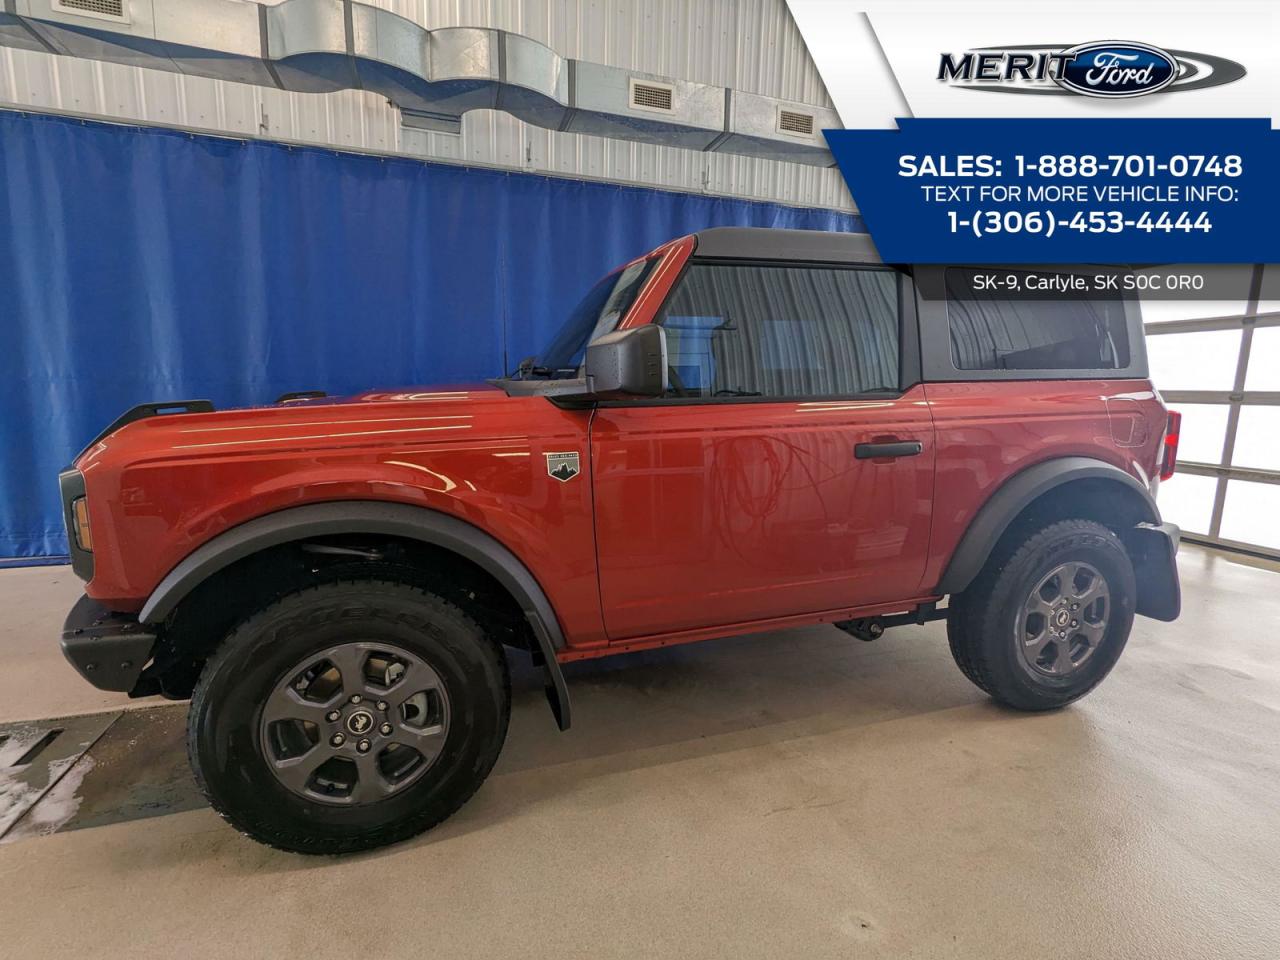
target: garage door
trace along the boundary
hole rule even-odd
[[[1231,301],[1143,302],[1152,378],[1171,408],[1183,413],[1176,477],[1161,486],[1158,502],[1165,517],[1181,526],[1188,540],[1280,557],[1280,265],[1224,267],[1240,297]]]

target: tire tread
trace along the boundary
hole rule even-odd
[[[509,667],[500,645],[485,634],[472,618],[457,606],[424,589],[401,582],[380,580],[337,580],[310,587],[283,597],[244,620],[228,634],[206,662],[191,698],[186,743],[191,769],[198,789],[222,819],[245,836],[286,852],[316,855],[349,853],[399,842],[434,827],[466,803],[486,779],[496,760],[507,732],[510,716],[511,685]],[[207,714],[212,681],[225,662],[236,658],[249,637],[268,630],[274,639],[291,627],[331,618],[332,609],[314,603],[337,588],[356,588],[369,598],[348,601],[341,606],[344,611],[360,609],[364,616],[385,617],[407,626],[421,626],[425,631],[445,618],[480,637],[501,667],[503,714],[496,745],[482,760],[470,788],[446,808],[428,804],[417,816],[404,818],[385,827],[341,840],[316,837],[312,832],[283,830],[226,808],[210,785],[198,748],[198,718]],[[435,612],[430,616],[415,616],[401,610],[388,617],[389,611],[375,607],[379,595],[404,599],[410,594]]]
[[[1058,521],[1038,529],[1022,540],[1002,545],[966,590],[951,599],[947,624],[948,639],[953,657],[963,674],[981,690],[1000,702],[1018,709],[1034,711],[1058,708],[1084,696],[1096,687],[1108,674],[1105,670],[1084,688],[1072,689],[1068,695],[1046,694],[1034,701],[1001,679],[995,663],[1001,647],[987,639],[999,630],[999,625],[992,622],[1005,612],[995,609],[993,599],[1008,578],[1019,576],[1043,551],[1097,543],[1100,538],[1124,552],[1123,544],[1110,529],[1092,520],[1073,518]]]

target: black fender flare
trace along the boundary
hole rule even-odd
[[[467,522],[429,508],[376,501],[333,501],[283,509],[245,522],[227,530],[198,547],[168,573],[150,595],[137,618],[144,624],[161,624],[195,587],[212,575],[239,560],[270,547],[319,536],[354,533],[388,535],[417,540],[455,552],[488,572],[511,594],[530,623],[547,675],[547,695],[560,730],[568,730],[571,718],[570,699],[555,652],[565,647],[565,638],[549,599],[527,567],[502,542]]]
[[[956,547],[933,593],[941,596],[961,592],[974,580],[1014,519],[1035,500],[1057,487],[1082,479],[1099,479],[1117,484],[1132,495],[1130,501],[1137,506],[1138,523],[1122,537],[1131,552],[1139,587],[1137,613],[1163,620],[1176,619],[1180,608],[1180,590],[1174,558],[1179,538],[1176,526],[1162,523],[1156,502],[1148,489],[1134,477],[1114,465],[1091,457],[1073,456],[1042,461],[1010,477],[978,511]]]

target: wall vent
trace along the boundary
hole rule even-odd
[[[673,100],[674,86],[652,81],[643,81],[632,78],[630,82],[630,104],[633,108],[670,113],[673,109]]]
[[[785,109],[780,109],[778,116],[778,131],[785,133],[811,136],[814,132],[814,114]]]
[[[52,9],[57,12],[87,16],[124,22],[128,22],[128,13],[126,0],[52,0]]]

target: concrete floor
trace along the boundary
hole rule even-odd
[[[66,568],[0,571],[0,721],[107,709],[108,733],[0,845],[0,955],[18,957],[404,957],[445,953],[453,957],[975,957],[1276,958],[1280,953],[1280,577],[1272,568],[1184,548],[1184,615],[1175,625],[1139,619],[1125,656],[1107,682],[1085,701],[1055,715],[1025,716],[996,708],[964,680],[949,658],[941,625],[897,629],[869,645],[819,627],[574,665],[575,728],[558,735],[530,670],[519,668],[511,734],[496,772],[464,810],[433,833],[395,848],[345,859],[302,858],[270,851],[237,835],[199,802],[182,767],[182,704],[131,708],[80,683],[56,653],[56,630],[78,587]]]

